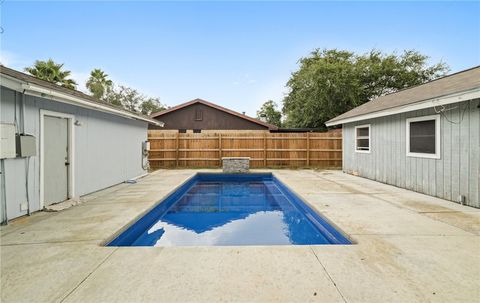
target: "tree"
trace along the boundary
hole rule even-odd
[[[114,88],[109,91],[105,98],[107,102],[117,106],[122,107],[127,110],[139,113],[148,114],[154,111],[158,111],[163,109],[166,107],[160,103],[159,98],[150,98],[140,93],[135,89],[129,87],[123,86],[119,86],[118,88]]]
[[[149,115],[166,109],[166,107],[160,103],[159,98],[147,98],[149,99],[143,101],[140,106],[141,113],[145,115]]]
[[[279,127],[281,126],[281,119],[282,115],[280,111],[277,109],[277,105],[274,101],[270,100],[269,100],[263,104],[259,111],[257,111],[257,118],[258,118],[267,122],[268,123],[275,125]]]
[[[300,66],[299,70],[293,73],[287,84],[289,91],[288,95],[284,98],[282,111],[286,116],[286,124],[290,127],[306,127],[325,128],[324,123],[332,118],[372,99],[408,87],[424,83],[444,75],[448,70],[447,65],[441,62],[433,65],[427,65],[428,57],[412,50],[404,51],[401,55],[393,54],[385,54],[377,50],[373,50],[366,54],[359,55],[352,52],[341,50],[320,50],[316,49],[308,56],[299,60]]]
[[[25,71],[37,78],[48,81],[67,88],[71,89],[75,89],[77,84],[73,79],[69,79],[71,72],[67,70],[62,70],[64,64],[57,64],[51,59],[46,60],[48,61],[36,60],[33,66],[25,68]]]
[[[119,86],[118,88],[111,91],[107,96],[107,102],[108,102],[114,105],[121,106],[125,109],[131,111],[136,112],[140,112],[140,105],[142,102],[142,95],[136,90],[132,88],[124,86]]]
[[[113,82],[108,79],[108,75],[100,69],[95,69],[91,71],[90,76],[86,83],[87,88],[92,94],[96,98],[101,100],[105,100],[106,96],[112,90],[113,86]]]

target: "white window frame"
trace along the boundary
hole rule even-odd
[[[424,116],[412,118],[406,118],[406,155],[409,157],[427,158],[434,159],[440,159],[440,144],[441,140],[440,133],[440,115],[427,115],[429,116]],[[434,119],[435,123],[435,154],[425,153],[420,153],[410,152],[410,123],[412,122],[429,121]]]
[[[371,153],[371,124],[363,124],[365,125],[361,125],[355,126],[355,152],[360,153]],[[358,150],[357,141],[358,143],[357,132],[358,134],[357,130],[359,128],[368,128],[368,150]]]
[[[40,109],[40,185],[40,209],[43,209],[45,207],[44,196],[44,130],[44,124],[45,116],[55,117],[68,119],[68,161],[70,164],[68,167],[68,198],[70,199],[76,197],[75,186],[75,130],[74,126],[75,116],[71,114]]]

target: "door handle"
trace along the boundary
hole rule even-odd
[[[68,166],[71,164],[69,162],[65,162],[65,165]]]

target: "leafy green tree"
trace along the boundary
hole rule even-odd
[[[165,110],[166,108],[165,106],[160,103],[159,98],[148,98],[141,103],[140,108],[142,114],[146,115],[150,115],[150,114]]]
[[[160,103],[159,98],[150,98],[140,93],[135,89],[128,87],[124,86],[120,86],[117,88],[115,88],[109,91],[105,99],[105,100],[113,105],[117,106],[122,107],[127,110],[139,113],[147,114],[164,109],[166,107]]]
[[[257,118],[279,127],[281,126],[281,122],[282,114],[277,108],[277,104],[273,101],[269,100],[263,104],[259,111],[257,111]]]
[[[299,70],[293,73],[287,84],[289,91],[288,95],[284,98],[282,110],[286,117],[285,122],[288,127],[304,127],[325,128],[324,123],[332,118],[372,99],[408,87],[424,83],[444,75],[449,70],[447,65],[441,62],[433,65],[427,65],[428,57],[412,50],[405,51],[400,55],[394,54],[385,54],[377,50],[373,50],[366,54],[359,55],[352,52],[334,49],[328,50],[321,50],[317,49],[308,56],[299,60],[300,66]]]
[[[118,89],[113,90],[108,94],[107,98],[107,102],[108,102],[114,105],[121,106],[125,109],[131,111],[136,112],[140,112],[140,105],[142,102],[142,95],[136,90],[132,88],[124,86],[119,86]]]
[[[113,87],[113,83],[108,77],[106,73],[100,69],[95,69],[91,71],[90,76],[86,83],[87,88],[92,94],[96,98],[101,100],[105,100],[106,95],[111,91]]]
[[[64,65],[56,63],[51,59],[46,60],[48,61],[37,60],[32,67],[25,68],[25,71],[37,78],[48,81],[67,88],[71,89],[75,89],[77,84],[74,80],[69,78],[71,75],[71,71],[66,70],[62,70]]]

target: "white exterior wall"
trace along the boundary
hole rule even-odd
[[[142,167],[142,142],[147,140],[147,123],[110,114],[61,103],[42,98],[25,95],[25,133],[36,136],[37,156],[31,157],[29,171],[29,186],[30,208],[31,212],[40,210],[40,157],[40,109],[59,112],[74,115],[81,125],[75,126],[74,171],[75,196],[80,196],[117,184],[145,173]],[[27,213],[20,210],[20,204],[26,202],[25,169],[26,160],[22,158],[4,159],[5,171],[5,183],[0,189],[6,193],[7,213],[9,220]],[[14,123],[14,103],[15,93],[17,96],[17,124],[19,124],[21,94],[12,90],[1,87],[0,121],[4,123]]]
[[[448,120],[442,115],[440,121],[440,159],[406,157],[406,119],[436,114],[433,108],[344,124],[343,129],[343,169],[345,173],[357,174],[363,177],[445,199],[457,202],[459,194],[465,196],[467,205],[480,207],[479,195],[480,153],[480,99],[447,105],[446,108],[452,109],[445,113]],[[355,125],[371,124],[371,130],[370,153],[355,153]]]

